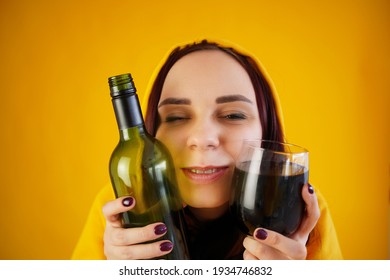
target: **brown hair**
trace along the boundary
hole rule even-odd
[[[228,54],[237,60],[247,72],[253,85],[256,96],[257,104],[262,130],[263,139],[268,140],[273,140],[283,142],[284,138],[282,127],[271,88],[254,59],[247,55],[243,54],[232,48],[223,47],[216,43],[203,40],[202,41],[176,48],[172,51],[160,70],[156,78],[152,87],[148,102],[148,107],[145,118],[145,124],[149,133],[155,135],[160,124],[160,120],[157,109],[158,103],[160,99],[164,82],[168,73],[171,68],[179,59],[188,54],[196,51],[207,50],[219,50]]]

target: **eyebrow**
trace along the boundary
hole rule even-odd
[[[225,103],[234,102],[240,101],[250,103],[252,104],[252,101],[243,95],[238,94],[236,95],[227,95],[219,97],[215,100],[217,104],[221,104]],[[191,105],[191,100],[186,98],[165,98],[158,106],[158,108],[165,105]]]
[[[186,98],[166,98],[158,105],[158,109],[159,108],[164,105],[189,105],[191,104],[191,100]]]
[[[238,94],[236,95],[227,95],[216,98],[216,103],[218,104],[232,102],[241,101],[249,103],[253,104],[252,103],[252,101],[246,97],[242,95]]]

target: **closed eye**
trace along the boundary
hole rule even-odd
[[[184,120],[189,119],[189,118],[182,116],[167,116],[164,121],[168,123],[171,123],[180,121]]]
[[[247,116],[245,114],[241,113],[234,113],[230,114],[227,114],[220,117],[228,120],[242,120],[247,119]]]

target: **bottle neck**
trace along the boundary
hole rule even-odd
[[[132,95],[127,95],[115,97],[112,98],[112,101],[119,130],[121,131],[129,128],[136,127],[144,127],[144,122],[137,94],[130,94]]]
[[[132,140],[138,138],[139,138],[147,133],[144,125],[139,125],[141,126],[136,126],[124,129],[120,129],[119,131],[120,137],[120,141],[125,141]]]

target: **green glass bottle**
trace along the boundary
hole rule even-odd
[[[156,222],[163,222],[168,228],[167,233],[161,238],[170,240],[174,244],[172,252],[165,256],[168,259],[189,259],[185,236],[185,228],[182,203],[177,185],[175,172],[172,159],[166,147],[159,141],[149,134],[146,130],[135,86],[131,74],[125,74],[109,77],[110,92],[120,135],[120,139],[110,158],[109,169],[112,184],[116,197],[133,196],[136,200],[135,208],[122,214],[122,223],[124,228],[141,227]]]

